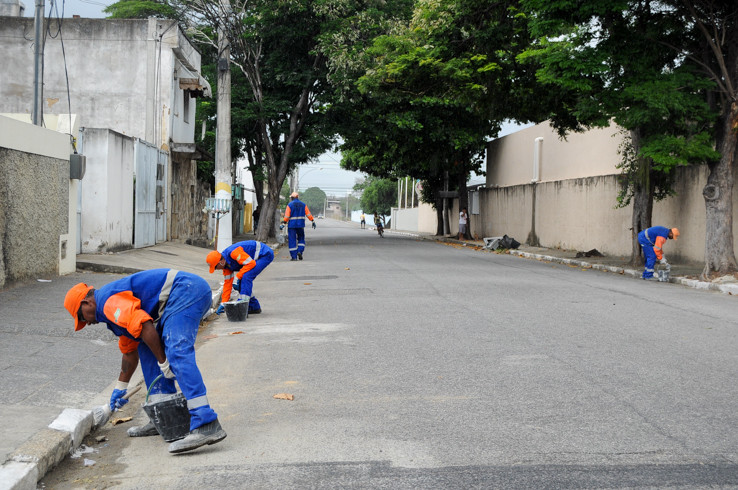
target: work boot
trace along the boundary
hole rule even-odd
[[[289,260],[293,261],[297,261],[297,258],[292,258]]]
[[[185,438],[172,442],[167,450],[171,453],[179,453],[196,449],[204,445],[208,445],[217,443],[225,439],[227,434],[222,428],[217,419],[216,420],[192,430]]]
[[[259,314],[262,312],[261,308],[253,309],[250,308],[248,311],[248,314]]]
[[[128,429],[127,433],[129,437],[142,437],[159,435],[158,431],[153,423],[154,422],[149,421],[146,425],[142,426],[135,426]]]
[[[298,252],[298,258],[299,260],[303,260],[303,256],[302,252]]]

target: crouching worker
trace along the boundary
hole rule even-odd
[[[186,399],[190,415],[190,432],[185,438],[172,442],[168,449],[172,454],[192,450],[204,445],[220,442],[227,436],[219,423],[216,412],[210,407],[205,386],[195,358],[195,342],[201,318],[212,305],[211,289],[204,279],[190,273],[167,269],[155,269],[137,273],[110,283],[97,290],[81,282],[70,289],[63,304],[75,320],[75,331],[79,331],[87,325],[102,322],[119,338],[119,347],[122,353],[121,371],[110,401],[111,410],[122,407],[128,400],[124,399],[130,379],[140,361],[147,388],[160,374],[164,375],[150,391],[149,401],[155,401],[176,392],[175,377]],[[129,428],[128,433],[131,437],[159,435],[153,423],[149,422],[146,426]]]
[[[261,314],[261,305],[253,293],[253,283],[255,279],[274,259],[274,253],[268,245],[259,241],[249,240],[236,243],[224,249],[222,253],[214,250],[208,253],[205,260],[209,266],[209,272],[212,273],[217,269],[223,270],[225,280],[223,285],[222,302],[228,302],[235,286],[238,293],[238,301],[249,301],[248,314]],[[224,309],[224,305],[221,303],[217,311],[219,315]],[[234,278],[240,282],[235,282]]]
[[[668,263],[663,253],[663,246],[669,238],[675,240],[681,235],[677,228],[671,228],[671,229],[661,226],[655,226],[642,231],[638,235],[638,240],[643,250],[645,261],[645,267],[642,276],[644,280],[651,279],[654,275],[654,266],[657,259],[662,265],[667,265]]]

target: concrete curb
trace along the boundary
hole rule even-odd
[[[527,252],[516,250],[508,250],[504,253],[520,257],[562,264],[585,269],[590,269],[624,275],[635,278],[641,279],[643,271],[599,264],[594,264],[584,261],[577,260]],[[701,281],[678,276],[670,278],[668,282],[696,289],[714,291],[730,295],[738,295],[738,283],[728,283],[724,284]],[[473,244],[444,237],[427,237],[410,232],[398,232],[399,234],[416,237],[422,239],[451,243],[459,243],[469,246],[478,246],[477,244]],[[492,250],[488,250],[481,248],[489,252],[493,252]]]

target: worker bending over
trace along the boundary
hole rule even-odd
[[[204,382],[195,358],[195,342],[200,322],[213,303],[211,289],[205,280],[193,274],[170,269],[154,269],[133,274],[105,285],[98,290],[84,283],[80,283],[71,288],[66,295],[63,305],[75,320],[75,331],[79,331],[87,325],[102,322],[119,338],[118,343],[122,356],[121,368],[117,383],[110,399],[111,410],[121,407],[129,401],[124,398],[131,377],[140,362],[146,386],[150,388],[149,401],[154,402],[176,392],[175,377],[185,397],[190,415],[190,432],[185,438],[172,442],[167,449],[173,454],[220,442],[227,436],[219,423],[216,412],[210,407]],[[146,426],[129,428],[128,433],[131,437],[158,435],[157,427],[150,421]],[[159,375],[163,375],[155,386],[151,385]]]
[[[655,260],[659,260],[661,264],[668,265],[662,248],[668,238],[676,240],[680,234],[677,228],[668,228],[661,226],[655,226],[642,231],[638,235],[638,239],[639,243],[642,247],[645,259],[645,268],[641,278],[645,279],[649,279],[653,277],[654,273]]]

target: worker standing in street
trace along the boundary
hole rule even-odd
[[[230,301],[232,291],[235,283],[239,294],[238,301],[249,301],[248,314],[256,314],[261,313],[261,307],[259,302],[253,294],[253,280],[274,260],[274,254],[271,248],[267,244],[257,241],[249,240],[236,243],[219,252],[214,250],[207,254],[206,261],[210,267],[210,274],[217,269],[223,270],[225,278],[221,301],[226,302]],[[223,304],[218,307],[218,314],[222,312]],[[236,285],[234,278],[239,281]]]
[[[638,235],[638,239],[639,243],[642,247],[645,259],[645,268],[642,277],[644,279],[649,279],[653,277],[654,273],[654,267],[657,259],[662,265],[669,265],[663,253],[663,246],[668,238],[676,240],[680,233],[677,228],[668,228],[661,226],[654,226],[642,231]]]
[[[288,224],[288,245],[292,261],[303,260],[303,255],[305,247],[304,229],[305,225],[305,218],[308,218],[312,223],[312,228],[316,229],[316,224],[307,205],[303,202],[299,200],[299,196],[297,192],[291,194],[291,201],[287,206],[284,216],[284,222]]]
[[[71,288],[66,295],[63,305],[75,320],[75,331],[79,331],[87,325],[102,322],[119,338],[118,344],[122,355],[121,370],[110,400],[110,410],[122,407],[128,401],[124,398],[130,380],[140,361],[145,383],[150,389],[149,400],[154,402],[176,392],[175,377],[185,397],[190,415],[190,432],[185,438],[172,442],[168,449],[170,453],[178,453],[195,449],[204,445],[220,442],[227,436],[219,423],[216,412],[210,407],[204,382],[195,358],[195,342],[201,319],[212,305],[211,289],[205,280],[193,274],[172,269],[154,269],[133,274],[105,285],[98,290],[84,283],[80,283]],[[127,431],[130,437],[150,436],[159,434],[152,421],[141,427],[133,427]],[[151,384],[162,374],[155,386]]]

